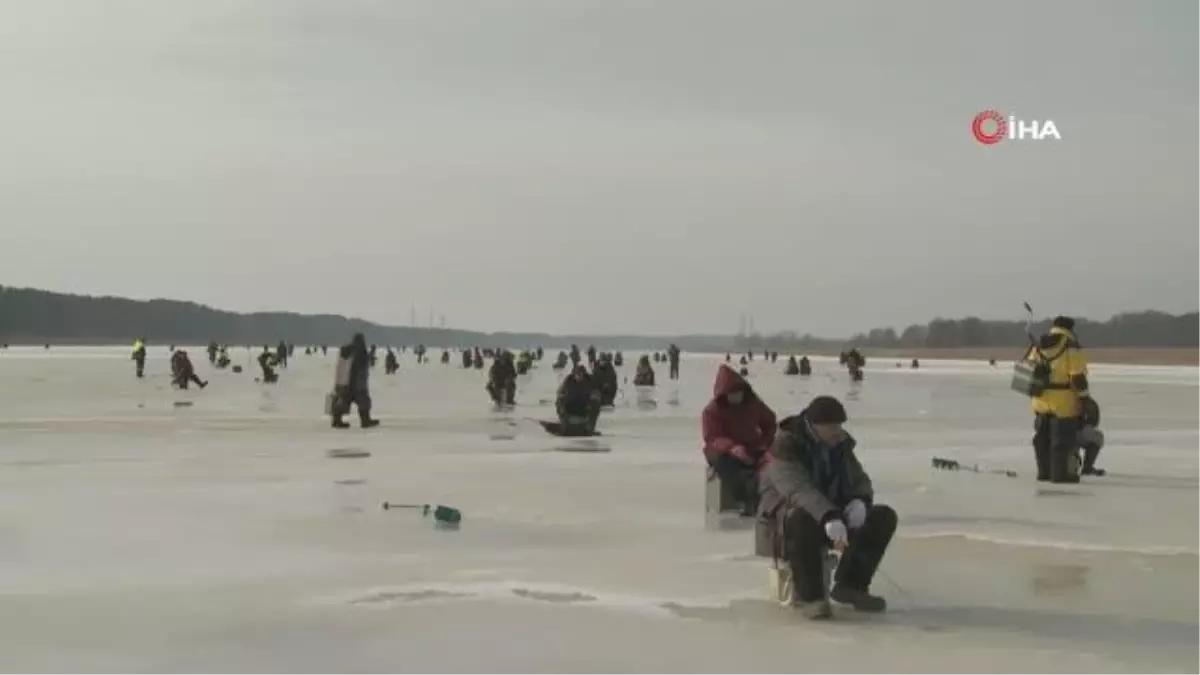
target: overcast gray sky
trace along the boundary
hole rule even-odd
[[[589,332],[736,332],[740,313],[753,313],[757,328],[829,335],[969,314],[1018,318],[1025,298],[1041,312],[1100,317],[1128,309],[1196,310],[1198,302],[1197,5],[1196,1],[855,1],[397,0],[0,0],[0,283],[75,292],[190,299],[234,310],[278,309],[347,313],[382,322],[407,323],[412,302],[423,325],[431,305],[455,327]],[[986,108],[1056,124],[1063,140],[979,145],[969,131],[973,115]]]

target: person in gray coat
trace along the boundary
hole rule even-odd
[[[897,515],[890,507],[875,503],[871,480],[854,453],[856,441],[842,428],[847,419],[843,405],[834,397],[818,396],[800,414],[783,420],[768,453],[768,462],[760,475],[760,519],[764,520],[775,559],[790,564],[794,588],[794,602],[808,618],[825,619],[833,615],[823,587],[825,549],[841,550],[841,559],[829,597],[860,611],[877,612],[886,610],[885,599],[869,594],[870,584],[897,526]]]

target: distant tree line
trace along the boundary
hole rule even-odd
[[[141,300],[107,296],[99,297],[59,293],[34,289],[0,286],[0,344],[125,344],[139,337],[153,344],[206,344],[211,341],[231,345],[275,345],[281,340],[301,345],[337,345],[346,343],[355,332],[362,332],[369,342],[384,345],[418,345],[457,347],[525,347],[566,348],[572,345],[651,350],[665,350],[670,340],[651,336],[556,336],[540,333],[488,333],[465,330],[384,325],[337,315],[307,315],[285,312],[238,313],[219,310],[191,302],[159,299]],[[693,336],[693,349],[728,343],[728,338]]]
[[[913,324],[899,332],[892,328],[879,328],[845,339],[834,340],[791,332],[767,336],[754,335],[737,338],[738,349],[754,348],[793,351],[838,348],[851,346],[892,349],[909,348],[1021,347],[1028,343],[1026,322],[986,320],[976,317],[961,319],[937,318],[925,324]],[[1118,314],[1104,322],[1076,317],[1075,333],[1084,347],[1200,347],[1200,314],[1193,312],[1177,315],[1156,311],[1143,311]],[[1043,319],[1029,327],[1035,337],[1050,329],[1050,319]]]
[[[354,332],[362,332],[370,342],[386,345],[417,345],[457,347],[527,347],[565,348],[571,345],[662,351],[672,342],[687,351],[742,351],[753,348],[792,352],[842,349],[849,345],[871,348],[1016,347],[1026,344],[1025,322],[938,318],[923,325],[912,325],[897,333],[893,328],[881,328],[846,339],[824,338],[790,332],[767,336],[680,335],[675,337],[627,335],[588,336],[535,333],[489,333],[453,329],[389,326],[337,315],[306,315],[285,312],[237,313],[219,310],[192,302],[83,296],[32,289],[0,286],[0,343],[23,344],[61,343],[84,344],[124,344],[139,336],[153,343],[205,344],[211,341],[232,345],[276,344],[281,340],[303,345],[344,344]],[[1198,347],[1200,316],[1196,311],[1181,315],[1147,311],[1119,314],[1104,322],[1077,319],[1076,331],[1084,347]],[[1036,335],[1048,329],[1048,319],[1032,326]]]

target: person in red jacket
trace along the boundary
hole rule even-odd
[[[703,450],[708,463],[743,506],[743,514],[752,515],[757,511],[758,498],[757,471],[762,465],[776,432],[776,417],[772,410],[759,398],[745,379],[730,367],[721,364],[718,369],[713,388],[713,398],[702,411]]]

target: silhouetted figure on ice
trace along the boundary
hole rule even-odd
[[[565,435],[593,435],[600,412],[600,394],[586,368],[581,365],[576,365],[571,372],[561,383],[556,396],[556,410],[560,423],[567,429],[578,429],[583,433],[570,433]]]
[[[135,363],[135,376],[140,379],[144,377],[144,371],[146,356],[146,349],[144,340],[139,338],[134,341],[131,358]]]
[[[194,367],[186,351],[182,350],[178,350],[173,353],[171,358],[172,380],[173,384],[180,389],[185,390],[189,388],[189,383],[193,382],[201,388],[207,387],[207,383],[199,379],[195,372]]]
[[[504,351],[497,354],[489,371],[489,376],[486,389],[496,406],[515,404],[516,381],[517,373],[512,352]]]
[[[648,356],[642,355],[638,362],[634,378],[634,382],[635,386],[655,386],[655,373]]]
[[[619,387],[617,374],[608,355],[604,354],[599,357],[592,372],[592,379],[600,393],[602,406],[613,406]]]
[[[842,352],[839,357],[839,362],[847,367],[851,380],[855,382],[863,380],[863,368],[865,365],[865,358],[857,348],[853,348]]]
[[[278,380],[278,376],[274,368],[276,361],[276,356],[272,354],[268,347],[265,344],[257,360],[262,373],[261,381],[265,384],[275,384]]]
[[[342,347],[339,352],[339,358],[335,371],[334,396],[331,425],[335,428],[346,428],[350,425],[342,419],[349,412],[352,404],[357,408],[361,427],[365,429],[379,425],[379,421],[370,417],[371,401],[368,382],[371,359],[364,337],[360,332],[353,336],[351,343]]]
[[[534,362],[534,354],[527,350],[523,350],[516,362],[516,371],[518,375],[524,375],[528,373],[532,367]]]

